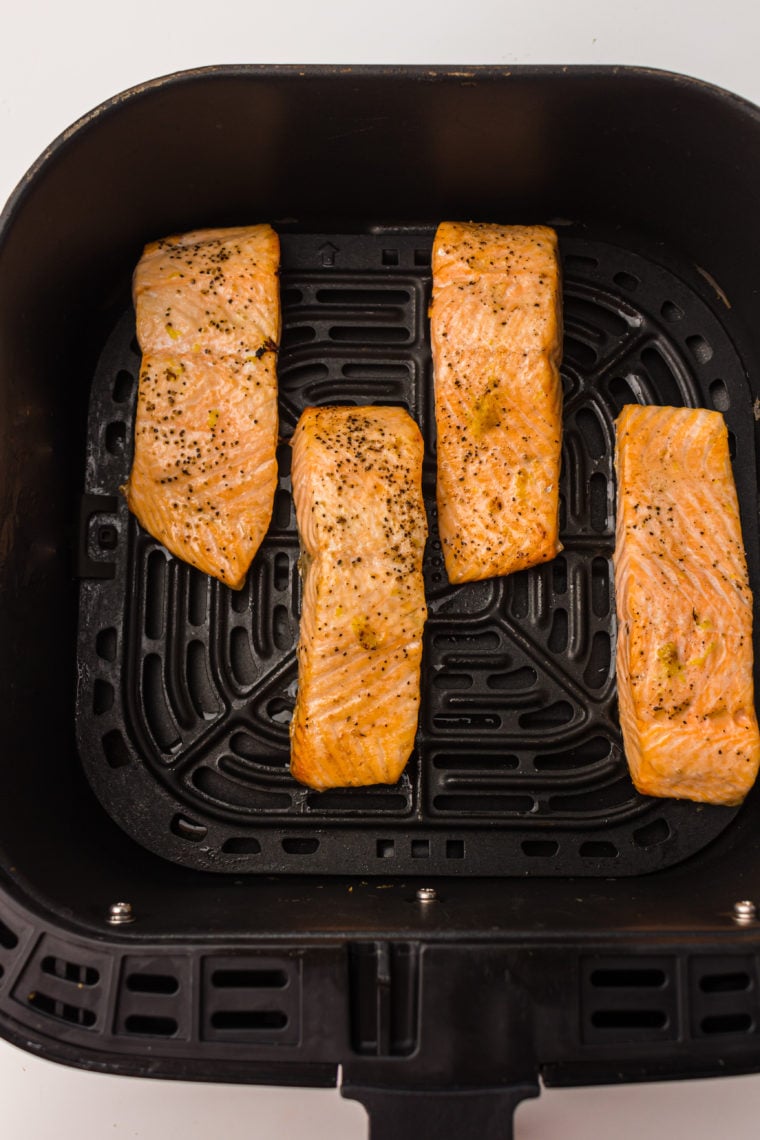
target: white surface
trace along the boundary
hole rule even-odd
[[[42,3],[37,0],[0,0],[0,203],[26,169],[53,137],[96,103],[137,82],[183,68],[213,63],[633,63],[679,71],[715,82],[760,103],[760,7],[755,0],[625,0],[423,0],[396,0],[257,3],[253,0],[134,0],[116,5],[90,0]],[[363,1110],[332,1091],[181,1084],[83,1074],[42,1061],[0,1042],[0,1129],[5,1140],[102,1140],[111,1136],[158,1140],[181,1136],[185,1140],[245,1140],[284,1136],[292,1140],[357,1140],[366,1135]],[[757,1140],[760,1105],[760,1076],[709,1081],[575,1090],[549,1090],[517,1111],[516,1140],[659,1140],[669,1136],[713,1140],[717,1132],[739,1140]]]

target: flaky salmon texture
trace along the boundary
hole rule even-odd
[[[298,656],[298,694],[291,725],[291,774],[315,789],[397,782],[413,749],[419,709],[422,636],[426,613],[422,567],[427,528],[421,488],[423,441],[417,425],[403,409],[395,407],[327,407],[305,409],[292,438],[292,481],[302,553],[303,596]]]
[[[270,522],[277,479],[276,449],[278,434],[276,355],[280,332],[278,236],[267,224],[247,227],[195,231],[148,244],[134,274],[133,289],[138,340],[142,351],[132,470],[124,491],[129,506],[144,528],[173,554],[235,589],[240,589]]]
[[[458,583],[507,574],[550,560],[561,550],[558,534],[559,482],[562,434],[562,398],[559,371],[562,338],[560,269],[555,231],[543,226],[503,226],[479,223],[444,222],[438,227],[433,246],[433,293],[430,311],[435,390],[438,522],[448,580]]]
[[[618,504],[615,573],[618,623],[617,672],[620,716],[626,755],[635,786],[641,793],[729,805],[740,803],[755,780],[760,760],[760,745],[753,690],[752,603],[725,422],[720,413],[701,409],[625,406],[617,421]]]

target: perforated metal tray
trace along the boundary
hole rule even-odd
[[[616,711],[611,557],[614,543],[613,419],[625,402],[717,407],[729,422],[749,563],[756,566],[757,518],[752,407],[744,369],[728,327],[729,313],[707,280],[659,254],[642,256],[634,239],[598,240],[587,231],[562,230],[565,331],[563,373],[565,438],[561,497],[562,554],[551,563],[504,579],[451,587],[443,569],[435,521],[435,441],[427,311],[433,229],[376,229],[358,235],[282,233],[283,339],[279,362],[281,434],[280,477],[271,528],[241,593],[233,592],[169,556],[131,517],[117,491],[129,470],[139,357],[129,306],[106,343],[92,385],[82,530],[77,722],[80,753],[90,782],[111,816],[141,844],[170,859],[198,868],[237,872],[612,875],[644,873],[679,861],[706,845],[732,820],[732,810],[638,796],[627,774]],[[297,784],[288,773],[288,727],[297,679],[295,656],[299,610],[298,541],[290,492],[288,439],[304,406],[327,403],[388,403],[404,405],[420,424],[426,444],[424,487],[432,530],[424,568],[430,616],[426,627],[420,723],[414,755],[397,786],[313,793]]]

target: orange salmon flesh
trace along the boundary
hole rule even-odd
[[[423,626],[427,617],[422,570],[427,527],[421,488],[423,443],[419,428],[403,409],[392,407],[323,407],[304,410],[292,439],[292,481],[302,553],[303,595],[298,656],[298,694],[291,726],[291,770],[296,779],[316,789],[397,782],[412,752],[418,719]]]
[[[449,581],[458,583],[511,573],[554,558],[561,548],[558,535],[559,483],[562,431],[562,397],[559,370],[561,350],[561,286],[556,233],[547,227],[444,222],[438,227],[433,248],[433,293],[430,314],[435,383],[438,524]]]
[[[755,780],[760,760],[760,745],[753,693],[752,603],[725,422],[720,412],[685,408],[625,406],[617,421],[617,454],[618,500],[615,575],[618,626],[617,671],[620,717],[628,763],[635,786],[644,794],[728,805],[740,803]]]
[[[135,270],[133,285],[138,340],[143,354],[139,382],[133,466],[124,491],[129,507],[144,528],[176,556],[235,589],[241,588],[270,522],[277,479],[276,449],[278,434],[276,355],[280,332],[280,310],[278,280],[279,239],[268,224],[248,227],[196,231],[149,244]]]

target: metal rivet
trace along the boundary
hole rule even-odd
[[[747,924],[751,923],[755,920],[757,913],[757,908],[755,903],[750,900],[741,900],[734,903],[733,910],[733,918],[736,923],[741,924]]]
[[[112,904],[109,908],[107,921],[111,924],[116,925],[128,924],[134,921],[133,909],[131,903],[121,901]]]
[[[437,901],[438,897],[435,888],[429,887],[419,887],[416,892],[416,896],[417,900],[424,903]]]

